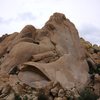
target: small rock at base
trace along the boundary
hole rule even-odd
[[[57,97],[53,100],[67,100],[67,98],[66,97],[60,98],[62,97]]]
[[[58,93],[58,97],[63,97],[65,94],[63,89],[60,89]]]

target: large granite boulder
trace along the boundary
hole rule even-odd
[[[37,29],[31,25],[29,25],[25,26],[19,34],[11,35],[4,39],[0,45],[0,51],[2,61],[1,62],[0,69],[1,69],[0,73],[4,73],[10,75],[13,71],[13,74],[17,74],[18,79],[22,82],[26,84],[36,88],[41,87],[45,87],[48,83],[52,81],[56,81],[60,83],[63,88],[70,88],[77,87],[78,89],[82,88],[87,84],[88,78],[88,66],[85,57],[84,51],[81,47],[78,32],[73,23],[66,19],[65,15],[64,15],[60,13],[54,13],[47,22],[42,29]],[[2,48],[4,48],[4,52],[3,53]],[[15,70],[16,66],[18,68]]]

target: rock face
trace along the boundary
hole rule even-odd
[[[91,56],[91,58],[95,63],[99,65],[100,63],[100,46],[96,45],[97,44],[92,45],[90,42],[86,41],[82,38],[80,39],[82,46],[83,44],[83,49],[84,47],[88,54],[87,56]]]
[[[97,44],[92,45],[90,42],[86,41],[82,38],[80,39],[81,43],[81,46],[82,44],[83,48],[85,48],[86,59],[88,63],[89,67],[89,72],[91,80],[89,84],[90,86],[91,84],[92,89],[93,89],[95,94],[100,96],[100,46],[96,45]]]
[[[77,89],[83,88],[86,84],[88,80],[88,67],[83,49],[81,47],[78,32],[73,24],[62,14],[58,13],[54,13],[46,23],[42,29],[37,29],[31,25],[28,25],[24,27],[20,33],[17,33],[17,32],[6,37],[1,41],[0,46],[0,58],[1,56],[0,63],[1,61],[0,69],[0,73],[5,75],[7,74],[10,78],[11,74],[16,75],[17,79],[17,82],[20,82],[28,85],[35,88],[42,88],[46,86],[52,81],[55,82],[55,81],[59,82],[62,87],[67,89],[75,87],[77,87]],[[14,80],[11,78],[10,79],[9,84],[11,84],[10,82]],[[62,93],[62,89],[60,92]],[[59,94],[62,95],[64,94]]]

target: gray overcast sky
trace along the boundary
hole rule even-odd
[[[84,37],[87,40],[93,43],[93,44],[95,43],[100,45],[100,25],[100,0],[0,0],[0,36],[6,33],[12,33],[16,31],[18,31],[19,32],[25,25],[30,24],[34,25],[37,28],[41,28],[49,18],[54,12],[60,12],[65,14],[67,18],[68,18],[74,23],[78,30],[80,34],[80,36]]]

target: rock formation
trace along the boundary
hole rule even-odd
[[[85,41],[82,37],[80,40],[81,41],[81,45],[82,45],[85,51],[86,57],[87,62],[89,66],[89,72],[91,80],[89,84],[89,86],[90,84],[92,88],[96,94],[100,96],[100,46],[96,45],[97,44],[92,45],[89,41]]]
[[[12,93],[12,91],[16,91],[14,92],[22,95],[26,93],[28,98],[28,94],[27,91],[35,92],[33,90],[31,91],[31,89],[46,89],[46,94],[50,90],[53,97],[56,97],[55,99],[53,100],[67,100],[63,98],[65,98],[66,94],[67,96],[71,93],[70,91],[76,92],[74,91],[79,90],[80,90],[84,88],[87,84],[89,79],[89,73],[88,75],[89,70],[85,53],[86,53],[80,43],[78,32],[73,23],[68,20],[63,14],[59,13],[54,13],[46,23],[43,28],[39,29],[37,29],[33,26],[32,25],[28,25],[23,28],[20,33],[16,32],[5,37],[6,38],[0,39],[2,40],[0,44],[0,74],[0,83],[4,83],[7,85],[3,86],[1,85],[3,88],[7,86],[11,88],[12,99],[14,95],[17,97],[16,95]],[[7,95],[9,94],[5,93],[2,92],[2,95]],[[31,87],[30,90],[27,86]],[[59,98],[55,96],[59,95]],[[1,87],[1,91],[4,91],[2,89]],[[10,89],[6,90],[8,91],[9,90],[10,92]],[[36,97],[31,97],[33,98],[37,97],[35,96]],[[4,77],[4,79],[1,78]],[[2,96],[0,97],[3,98]],[[52,100],[54,99],[49,99]]]

